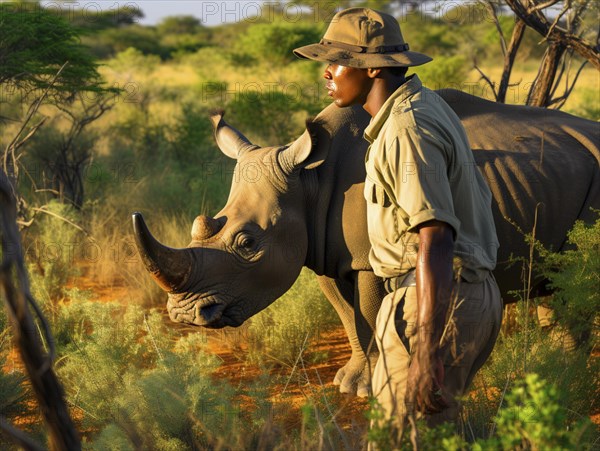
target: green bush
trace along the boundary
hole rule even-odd
[[[448,57],[442,56],[437,56],[434,62],[413,69],[418,75],[424,84],[431,89],[440,89],[449,88],[460,89],[467,78],[467,75],[470,69],[466,62],[465,58],[461,56],[452,56]]]
[[[591,226],[587,226],[581,221],[576,222],[573,228],[568,234],[568,243],[572,249],[559,253],[542,250],[544,275],[551,281],[551,285],[555,291],[548,304],[554,309],[554,320],[568,331],[578,345],[591,348],[597,340],[600,322],[600,292],[598,288],[600,284],[600,218]]]
[[[77,414],[87,442],[93,448],[120,449],[167,449],[244,448],[251,447],[265,424],[252,413],[254,400],[244,401],[244,392],[233,388],[224,381],[212,379],[211,374],[218,365],[218,359],[205,352],[206,335],[201,333],[180,335],[166,325],[160,313],[131,305],[127,306],[86,301],[80,299],[62,307],[56,321],[60,357],[56,366],[67,393],[68,400]],[[258,412],[263,415],[272,407],[267,402]],[[266,401],[257,400],[255,407]],[[248,407],[242,412],[241,403]]]
[[[292,51],[297,47],[318,42],[324,32],[320,25],[311,23],[274,22],[274,23],[254,25],[239,37],[234,48],[233,54],[248,59],[254,63],[265,62],[272,64],[285,64],[297,60]]]
[[[497,438],[493,439],[479,447],[475,446],[475,449],[499,448],[504,450],[521,449],[559,450],[564,449],[580,449],[585,446],[584,433],[591,423],[588,417],[568,427],[567,418],[567,410],[561,402],[561,397],[556,388],[542,379],[536,373],[529,373],[525,378],[514,385],[511,391],[506,397],[506,404],[500,411],[495,420],[497,428]]]
[[[230,112],[231,122],[242,130],[249,130],[253,135],[257,135],[262,141],[261,145],[282,145],[288,143],[295,137],[301,136],[303,121],[293,122],[293,114],[302,111],[304,107],[300,98],[275,91],[270,92],[252,91],[244,91],[228,104],[227,108]]]
[[[556,341],[537,325],[532,323],[528,329],[523,328],[511,334],[502,334],[497,343],[491,358],[476,376],[474,383],[476,392],[465,399],[466,422],[469,424],[467,430],[472,431],[474,438],[489,437],[493,430],[490,426],[492,418],[503,403],[502,397],[504,392],[511,387],[514,381],[525,378],[529,373],[537,373],[556,388],[560,403],[564,407],[566,424],[573,424],[581,418],[591,415],[600,408],[600,402],[595,394],[599,388],[600,362],[582,350],[566,352],[562,344]]]
[[[74,264],[80,256],[78,252],[81,248],[80,244],[83,239],[83,232],[77,228],[80,215],[74,208],[56,201],[51,201],[45,209],[48,213],[39,213],[31,227],[24,236],[24,250],[31,281],[31,287],[34,297],[48,306],[50,301],[54,301],[62,297],[64,288],[69,279],[79,271]]]
[[[320,290],[314,274],[307,269],[303,269],[302,273],[291,289],[283,295],[280,299],[251,319],[247,331],[244,335],[250,345],[249,350],[249,360],[261,362],[273,361],[282,363],[294,367],[301,355],[304,360],[310,360],[310,352],[308,346],[321,338],[320,334],[334,325],[339,324],[339,320],[332,306],[326,300]]]

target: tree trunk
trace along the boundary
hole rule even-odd
[[[506,100],[506,95],[508,88],[511,74],[515,59],[523,37],[526,27],[525,23],[522,19],[517,18],[510,42],[505,56],[502,76],[498,90],[497,101],[504,104]]]
[[[570,47],[578,54],[590,62],[595,67],[600,71],[600,52],[597,45],[591,44],[578,36],[560,28],[559,26],[552,27],[545,17],[529,12],[521,0],[505,0],[506,4],[511,8],[513,12],[529,26],[545,38],[552,42],[559,43],[564,47]]]
[[[539,107],[548,107],[551,102],[551,92],[559,65],[562,57],[566,49],[561,43],[551,42],[545,53],[537,76],[529,92],[527,100],[527,105]]]

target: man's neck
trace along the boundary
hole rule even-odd
[[[367,96],[367,101],[363,104],[363,108],[369,113],[371,117],[375,117],[390,96],[403,84],[408,80],[403,77],[382,77],[374,80],[372,87]]]

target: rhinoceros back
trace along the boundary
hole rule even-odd
[[[511,257],[527,257],[530,250],[523,234],[535,231],[535,237],[548,248],[559,250],[564,249],[567,233],[577,219],[590,222],[595,214],[592,209],[600,209],[600,151],[599,147],[600,127],[598,123],[557,111],[531,107],[505,105],[492,102],[457,91],[447,90],[440,93],[459,116],[466,130],[477,164],[487,180],[494,197],[493,210],[500,243],[496,275],[505,295],[509,288],[518,289],[522,279],[520,268],[514,264],[512,269],[507,269]]]

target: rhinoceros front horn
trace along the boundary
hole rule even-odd
[[[145,266],[149,273],[162,289],[171,292],[180,289],[187,281],[192,269],[193,258],[189,249],[174,249],[163,245],[154,238],[147,227],[142,215],[139,213],[134,213],[132,218],[133,220],[134,234],[138,250]]]

